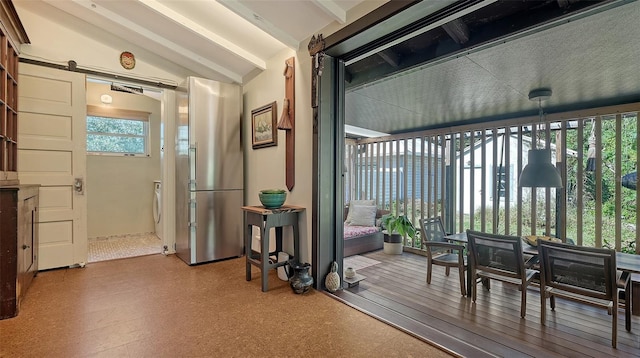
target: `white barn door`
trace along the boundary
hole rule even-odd
[[[84,194],[84,182],[86,178],[86,107],[85,74],[59,70],[29,64],[19,63],[19,80],[18,172],[20,184],[40,184],[39,231],[39,270],[69,266],[77,264],[84,265],[87,260],[87,229],[86,198]]]

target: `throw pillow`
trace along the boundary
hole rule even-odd
[[[352,200],[349,204],[350,209],[349,209],[346,220],[345,221],[346,224],[350,224],[352,216],[352,208],[355,206],[363,206],[361,205],[368,206],[375,205],[375,200]]]
[[[375,226],[375,222],[377,207],[375,206],[368,206],[358,205],[350,208],[350,212],[352,212],[352,216],[349,225],[354,226]]]

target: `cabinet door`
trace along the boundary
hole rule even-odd
[[[6,35],[4,26],[0,26],[0,185],[14,185],[18,183],[17,162],[17,85],[17,72],[18,54],[12,46]]]
[[[37,271],[37,240],[36,217],[38,201],[38,187],[33,186],[20,189],[18,197],[18,218],[16,247],[17,265],[17,285],[16,292],[18,299],[18,304],[24,296],[31,282]]]
[[[37,271],[36,259],[35,255],[37,246],[35,223],[35,217],[37,206],[37,196],[31,196],[23,201],[20,216],[20,225],[22,230],[19,235],[20,237],[20,241],[18,247],[18,252],[20,252],[22,256],[20,273],[28,274],[26,276],[33,276],[33,271]],[[30,278],[26,278],[26,280],[30,280]],[[24,283],[28,286],[28,282]]]

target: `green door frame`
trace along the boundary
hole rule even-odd
[[[322,75],[318,79],[319,102],[313,125],[313,194],[312,205],[313,209],[312,220],[312,253],[313,257],[312,270],[316,289],[324,289],[324,278],[329,271],[332,262],[343,256],[343,247],[337,238],[342,238],[343,227],[336,224],[342,221],[343,186],[341,169],[344,149],[344,84],[344,63],[324,54]],[[339,273],[342,277],[341,260],[338,260],[340,264]]]
[[[315,87],[311,91],[317,94],[317,106],[314,110],[313,138],[312,229],[312,269],[315,289],[324,290],[324,278],[329,271],[333,261],[339,261],[339,274],[342,279],[343,233],[343,225],[337,225],[343,221],[344,181],[343,182],[344,134],[345,62],[375,48],[385,41],[402,36],[402,30],[410,28],[418,23],[423,26],[451,13],[473,5],[481,0],[451,0],[439,3],[419,0],[392,0],[323,40],[319,55],[322,70],[315,80]],[[310,44],[317,44],[315,37]]]

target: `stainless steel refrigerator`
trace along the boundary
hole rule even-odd
[[[176,91],[177,108],[176,153],[176,254],[189,265],[229,258],[243,256],[243,213],[241,208],[244,202],[243,179],[243,157],[241,135],[241,88],[236,85],[222,83],[202,78],[190,77]]]

